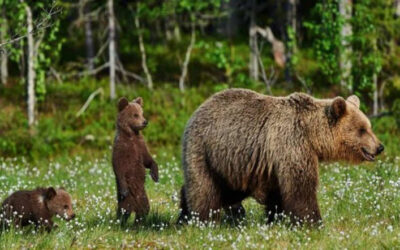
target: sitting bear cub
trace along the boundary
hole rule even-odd
[[[75,217],[72,207],[71,196],[63,188],[55,189],[52,187],[47,188],[38,188],[34,190],[24,190],[15,192],[5,199],[1,206],[0,216],[2,222],[6,226],[12,223],[16,226],[26,226],[30,224],[36,225],[36,227],[43,226],[49,231],[53,228],[54,224],[51,218],[55,215],[58,215],[68,221]]]
[[[141,218],[147,215],[149,211],[149,202],[145,190],[145,168],[149,168],[152,179],[158,183],[158,166],[149,153],[146,145],[140,131],[146,127],[148,122],[143,116],[143,112],[142,108],[143,102],[141,96],[130,102],[125,98],[120,98],[118,105],[117,129],[113,147],[112,159],[113,169],[116,177],[118,206],[117,215],[121,220],[121,225],[125,224],[132,211],[136,213],[136,221]]]

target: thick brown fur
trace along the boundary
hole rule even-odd
[[[55,214],[67,220],[72,220],[75,216],[72,206],[71,197],[63,188],[55,189],[52,187],[47,188],[38,188],[34,190],[24,190],[15,192],[3,201],[1,208],[1,214],[3,214],[2,223],[5,225],[12,223],[16,226],[26,226],[33,223],[36,227],[43,226],[49,231],[52,229],[54,224],[52,218]]]
[[[180,220],[184,220],[194,213],[202,220],[215,219],[219,217],[218,211],[232,206],[240,208],[240,202],[245,198],[250,196],[266,206],[267,221],[273,221],[277,214],[284,213],[291,216],[293,220],[316,222],[322,220],[317,200],[318,166],[319,161],[335,161],[342,160],[355,163],[367,160],[373,160],[376,155],[383,151],[383,147],[372,131],[369,120],[359,109],[359,99],[353,95],[346,100],[341,97],[333,99],[317,99],[302,93],[295,93],[285,97],[276,97],[268,96],[244,89],[230,89],[216,94],[203,103],[192,116],[185,129],[183,141],[183,153],[184,185],[181,192],[181,211]]]
[[[143,102],[140,97],[130,102],[125,98],[120,99],[118,105],[118,110],[117,127],[115,139],[113,147],[112,160],[113,168],[116,178],[118,207],[117,216],[120,217],[122,225],[126,222],[132,212],[136,212],[136,219],[140,219],[149,213],[149,202],[145,190],[145,168],[149,168],[151,176],[154,181],[158,182],[158,166],[149,153],[143,137],[139,132],[146,127],[147,122],[143,116],[143,112],[142,108]]]

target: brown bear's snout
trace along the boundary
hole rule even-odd
[[[146,120],[144,120],[143,125],[143,126],[147,126],[148,125],[148,121]]]
[[[378,155],[384,151],[384,145],[382,144],[380,144],[377,149],[376,152],[377,156]]]
[[[75,216],[75,213],[73,214],[68,218],[65,220],[69,221],[75,218],[76,214]]]

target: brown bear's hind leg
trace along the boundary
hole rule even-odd
[[[127,221],[129,218],[131,213],[127,211],[123,208],[118,205],[117,212],[117,219],[120,220],[121,224],[121,226],[125,226]]]
[[[135,219],[135,223],[137,223],[141,221],[148,215],[150,208],[150,207],[147,195],[143,185],[140,189],[136,190],[133,207],[133,209],[136,214]]]
[[[188,208],[185,191],[185,186],[182,186],[181,191],[180,209],[181,209],[178,219],[177,223],[179,224],[183,224],[187,223],[190,219],[190,212]]]
[[[222,207],[221,196],[221,192],[219,187],[207,172],[206,176],[204,172],[202,176],[195,176],[191,181],[186,183],[187,187],[186,191],[187,203],[189,209],[190,207],[190,211],[202,221],[206,221],[210,220],[215,221],[219,220],[220,216],[220,210]]]
[[[234,204],[224,208],[225,214],[228,215],[229,221],[235,223],[239,222],[245,218],[246,214],[245,208],[242,206],[241,202]]]

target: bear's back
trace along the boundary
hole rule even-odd
[[[230,181],[230,185],[236,189],[240,189],[244,191],[252,189],[251,185],[257,185],[257,180],[250,180],[249,176],[255,175],[262,179],[266,170],[272,167],[273,162],[284,156],[281,146],[287,144],[295,133],[297,121],[301,112],[314,105],[313,100],[307,94],[295,93],[287,97],[275,97],[259,94],[253,91],[242,89],[230,89],[216,94],[203,103],[193,115],[185,130],[183,142],[183,152],[184,168],[190,165],[191,157],[198,155],[204,155],[209,168],[216,172],[223,178]]]

